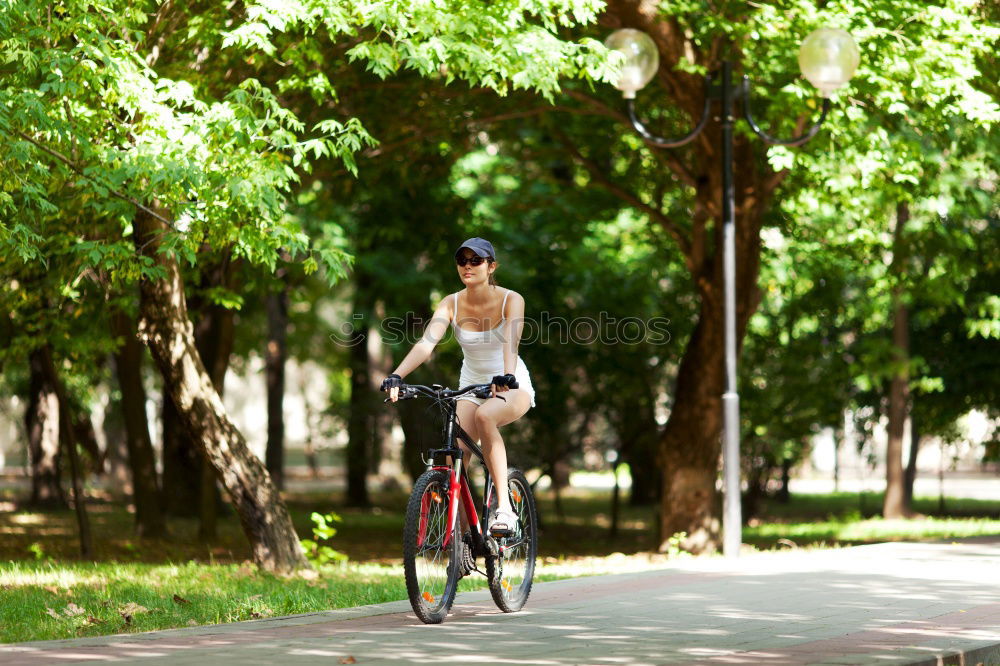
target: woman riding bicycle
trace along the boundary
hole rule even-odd
[[[464,242],[455,254],[459,276],[466,288],[447,296],[438,304],[421,340],[414,346],[392,374],[382,382],[381,390],[388,390],[393,403],[397,400],[402,379],[428,359],[437,343],[442,339],[450,322],[464,354],[458,386],[491,383],[492,398],[486,399],[468,395],[460,397],[456,409],[458,422],[474,441],[480,442],[492,479],[505,479],[507,475],[507,457],[499,428],[517,420],[535,405],[534,392],[528,370],[517,351],[522,331],[525,305],[523,297],[508,289],[498,288],[494,274],[498,266],[493,244],[475,236]],[[489,524],[489,530],[514,530],[517,519],[511,508],[507,484],[497,483],[498,510]]]

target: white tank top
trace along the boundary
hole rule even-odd
[[[504,296],[501,311],[501,322],[492,329],[484,331],[471,331],[461,328],[458,324],[458,294],[454,294],[454,317],[452,321],[456,337],[464,353],[464,363],[468,370],[477,374],[497,374],[502,373],[504,364],[503,353],[504,336],[500,333],[505,320],[504,310],[507,298],[510,292],[509,288]]]

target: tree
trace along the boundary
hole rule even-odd
[[[866,275],[857,273],[853,256],[823,243],[825,233],[822,224],[798,225],[793,218],[772,212],[777,219],[765,234],[761,287],[763,294],[760,308],[751,319],[741,366],[741,453],[744,477],[748,486],[743,508],[745,518],[754,517],[776,471],[783,476],[808,453],[808,442],[820,428],[838,425],[853,397],[850,355],[861,318],[869,313],[863,306]]]
[[[872,139],[885,134],[858,123],[874,105],[901,116],[918,112],[921,120],[960,114],[978,123],[992,116],[993,103],[970,83],[967,74],[976,71],[976,54],[989,51],[995,33],[984,29],[972,8],[962,1],[930,7],[918,2],[862,4],[847,0],[817,6],[798,2],[746,6],[726,3],[708,8],[691,2],[660,5],[629,0],[610,1],[601,22],[605,27],[636,27],[650,34],[660,51],[659,89],[644,96],[643,109],[651,125],[666,135],[683,135],[700,116],[703,102],[702,74],[716,68],[723,57],[746,63],[762,86],[778,87],[796,76],[793,54],[798,40],[814,28],[827,23],[850,29],[862,42],[863,65],[851,87],[852,102],[843,113],[834,113],[821,136],[796,153],[780,147],[770,148],[738,130],[734,154],[736,173],[737,336],[740,341],[760,301],[758,282],[765,215],[781,187],[783,197],[794,198],[797,170],[813,169],[817,180],[854,177],[841,171],[844,164],[880,164]],[[720,448],[722,369],[721,181],[719,127],[711,123],[688,151],[642,151],[628,129],[599,144],[571,134],[565,144],[592,183],[604,187],[644,214],[673,240],[696,287],[700,312],[677,371],[672,409],[660,443],[662,481],[660,532],[664,546],[671,535],[685,531],[687,549],[702,550],[715,547],[719,525],[715,486]],[[783,85],[782,94],[755,100],[757,116],[777,135],[793,135],[815,117],[814,91],[797,81]],[[571,95],[591,110],[628,123],[609,100],[579,90]],[[891,106],[908,95],[922,100],[918,108]],[[813,157],[833,150],[836,159],[820,165]],[[640,162],[641,179],[624,178]],[[816,188],[809,195],[822,200],[822,189]]]
[[[163,511],[159,481],[157,477],[155,456],[152,445],[146,413],[146,394],[142,379],[142,364],[143,349],[136,336],[136,324],[134,319],[119,311],[112,316],[113,331],[123,339],[120,349],[114,356],[114,365],[121,397],[121,409],[125,426],[125,440],[132,480],[136,533],[143,537],[160,537],[166,534],[165,516]]]
[[[69,250],[82,256],[82,265],[106,270],[114,283],[140,282],[140,331],[163,376],[165,386],[185,426],[214,467],[237,510],[258,565],[278,572],[306,565],[284,506],[266,471],[229,420],[196,347],[178,261],[196,262],[200,245],[232,246],[235,256],[274,270],[280,250],[315,269],[322,260],[331,280],[343,274],[343,255],[310,240],[283,216],[287,195],[311,157],[340,159],[353,170],[353,153],[371,140],[358,118],[328,119],[316,124],[313,137],[300,138],[306,128],[265,85],[252,78],[235,85],[221,77],[193,83],[159,77],[144,58],[162,46],[146,44],[145,36],[189,18],[188,10],[162,5],[149,21],[141,9],[118,2],[98,4],[76,0],[52,12],[46,2],[19,2],[7,7],[0,30],[15,68],[6,79],[0,102],[0,130],[11,139],[0,151],[3,166],[0,241],[23,262],[44,260],[38,243],[49,229],[35,225],[67,207],[54,204],[53,192],[88,210],[103,229],[97,240]],[[564,42],[554,34],[560,26],[594,19],[596,4],[580,0],[570,3],[522,2],[480,5],[473,13],[465,3],[421,7],[402,2],[371,5],[308,3],[278,7],[272,3],[248,4],[245,22],[226,32],[217,11],[209,8],[194,33],[162,32],[161,41],[203,48],[234,46],[265,62],[279,53],[316,75],[305,82],[294,73],[274,85],[332,96],[333,86],[317,69],[315,34],[353,40],[344,57],[364,61],[380,77],[407,68],[448,81],[462,78],[504,93],[509,86],[552,94],[562,74],[601,76],[607,73],[603,49],[597,44]]]

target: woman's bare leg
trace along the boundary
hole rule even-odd
[[[506,401],[495,398],[488,400],[475,411],[475,419],[488,469],[496,488],[498,503],[498,510],[511,511],[507,483],[507,458],[504,443],[498,427],[511,423],[521,417],[530,407],[530,396],[522,390],[512,389],[502,393]]]

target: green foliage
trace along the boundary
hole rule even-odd
[[[0,130],[11,139],[0,148],[4,195],[0,238],[23,260],[38,258],[38,216],[65,215],[69,206],[110,225],[102,243],[129,233],[128,220],[136,205],[154,205],[172,222],[168,248],[192,261],[200,246],[231,247],[234,255],[273,269],[279,247],[298,257],[309,253],[309,238],[285,214],[289,193],[313,161],[335,159],[355,173],[354,153],[375,143],[358,117],[318,117],[310,128],[259,79],[251,76],[216,91],[216,78],[190,81],[162,76],[150,65],[161,53],[147,53],[142,33],[148,17],[138,7],[118,1],[99,5],[87,0],[69,0],[61,12],[51,13],[46,2],[8,3],[0,29],[9,71],[0,90]],[[593,21],[598,6],[593,0],[570,2],[483,3],[476,12],[466,3],[433,7],[400,2],[367,4],[314,2],[249,4],[244,22],[227,31],[221,16],[206,12],[195,35],[207,44],[235,48],[252,62],[259,54],[276,55],[279,44],[322,33],[325,39],[346,38],[354,42],[346,55],[384,77],[406,67],[428,76],[446,68],[446,80],[459,78],[503,92],[508,85],[553,94],[564,74],[607,77],[606,52],[597,42],[564,43],[553,31],[575,21]],[[294,70],[308,64],[315,72],[321,51],[288,47],[283,55],[296,58]],[[309,268],[331,261],[330,279],[340,275],[343,256],[326,248],[313,257]],[[78,250],[96,268],[105,256],[92,245]],[[119,259],[113,265],[131,277],[145,270],[141,264],[129,273]],[[297,83],[278,79],[279,89],[295,90]],[[163,36],[169,51],[176,34]],[[183,10],[160,7],[167,14]]]
[[[606,80],[610,73],[605,48],[596,40],[582,40],[579,44],[562,40],[557,33],[560,28],[594,22],[602,4],[596,0],[506,0],[502,2],[471,3],[458,0],[431,3],[415,3],[396,0],[373,3],[342,1],[335,3],[306,0],[294,3],[252,2],[247,9],[248,21],[225,34],[223,46],[236,45],[274,55],[280,48],[275,42],[275,33],[301,31],[308,35],[321,32],[331,41],[343,36],[354,42],[346,52],[349,61],[362,61],[368,71],[383,79],[405,69],[449,83],[460,79],[503,95],[510,89],[535,90],[550,99],[559,89],[561,76],[581,76],[596,80]],[[333,87],[325,80],[318,84],[312,78],[307,85],[320,86],[331,95]]]
[[[328,542],[336,535],[337,529],[331,524],[335,522],[342,522],[341,516],[333,512],[322,514],[318,512],[313,512],[310,517],[314,524],[312,531],[314,538],[301,540],[303,551],[311,563],[319,565],[323,565],[333,562],[346,562],[348,558],[346,554],[336,550],[322,542]]]
[[[33,555],[35,560],[41,560],[46,558],[42,544],[35,542],[30,545],[29,550],[32,555]]]
[[[405,77],[410,72],[433,79],[438,87],[458,79],[495,90],[530,89],[551,96],[564,75],[607,78],[606,50],[595,41],[565,42],[558,32],[577,21],[594,21],[599,4],[593,0],[442,4],[322,2],[249,3],[234,21],[228,7],[210,4],[69,0],[59,3],[4,0],[0,6],[0,137],[0,274],[0,306],[11,315],[0,320],[1,355],[17,359],[43,340],[55,341],[55,354],[76,364],[93,363],[116,346],[105,334],[107,312],[134,309],[134,283],[141,277],[156,279],[163,273],[134,248],[131,221],[137,209],[148,210],[168,224],[160,245],[195,272],[224,255],[274,274],[284,257],[333,284],[346,276],[352,262],[340,217],[327,211],[351,207],[341,190],[304,200],[329,184],[331,171],[357,175],[357,154],[377,145],[365,124],[389,109],[369,72]],[[247,295],[215,289],[204,294],[208,301],[231,308],[241,307]],[[332,79],[345,82],[351,103],[340,106]],[[374,94],[366,105],[355,106],[356,93],[370,87]],[[303,183],[318,167],[323,174]]]

